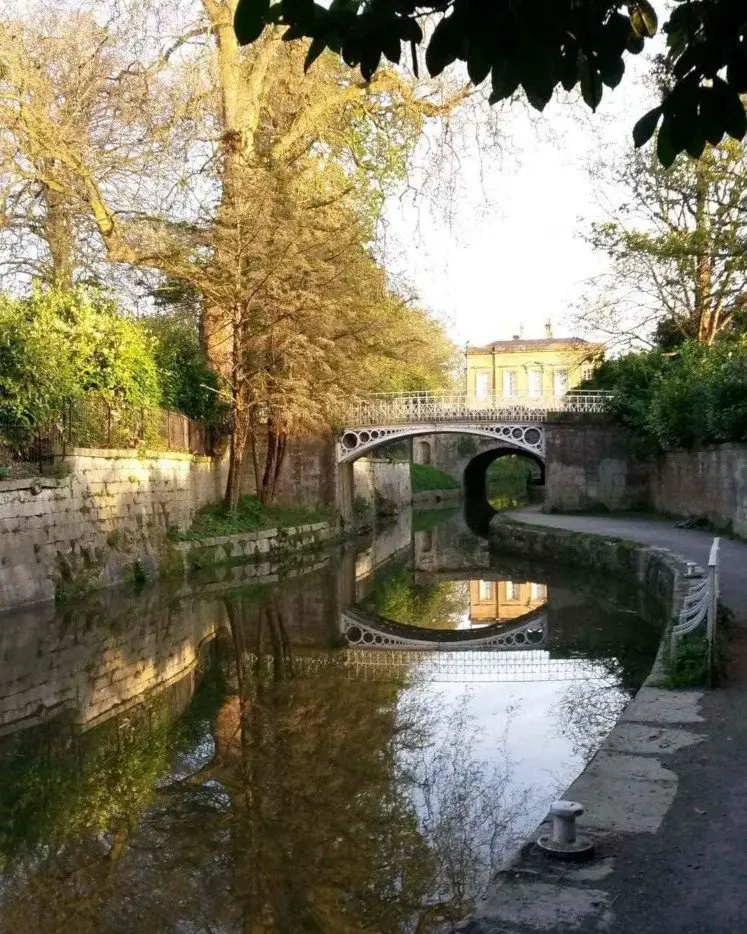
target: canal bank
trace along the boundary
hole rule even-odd
[[[670,691],[644,685],[583,773],[562,796],[582,802],[587,810],[579,825],[596,839],[596,857],[584,864],[559,863],[542,856],[533,842],[526,845],[515,859],[498,873],[491,889],[472,919],[470,931],[519,933],[532,931],[627,932],[722,934],[743,929],[747,900],[747,859],[743,846],[747,825],[744,802],[747,786],[747,681],[742,660],[747,614],[747,544],[723,539],[721,560],[722,602],[735,619],[727,685],[715,691]],[[551,515],[525,510],[507,515],[539,531],[558,529],[599,536],[600,551],[606,538],[612,537],[679,554],[703,565],[713,536],[699,531],[679,529],[664,521]]]

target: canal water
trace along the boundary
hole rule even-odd
[[[299,932],[447,932],[468,915],[498,867],[545,815],[549,803],[583,769],[651,667],[661,632],[642,592],[559,567],[493,557],[457,514],[442,512],[409,514],[373,538],[332,551],[299,556],[259,580],[240,567],[217,569],[185,584],[100,593],[65,608],[44,607],[0,616],[0,933],[152,934],[295,934]]]

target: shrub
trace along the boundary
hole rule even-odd
[[[685,343],[673,354],[652,351],[630,354],[602,365],[589,385],[595,388],[611,389],[613,393],[610,410],[614,417],[635,432],[643,452],[660,451],[747,439],[747,342],[730,341],[708,347],[691,342]]]
[[[162,400],[152,339],[137,321],[120,313],[114,303],[97,293],[81,290],[36,289],[30,297],[20,299],[0,298],[0,425],[34,425],[58,418],[65,402],[93,393],[113,406],[158,406]]]
[[[182,314],[174,313],[145,320],[145,326],[154,339],[154,358],[158,367],[163,405],[181,412],[190,417],[212,426],[221,427],[226,423],[229,409],[228,399],[220,392],[223,388],[219,375],[207,367],[201,345],[196,321]]]

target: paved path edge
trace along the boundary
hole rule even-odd
[[[675,753],[703,740],[703,718],[699,711],[703,692],[690,689],[666,689],[659,686],[667,673],[668,635],[671,621],[677,616],[690,582],[685,578],[688,559],[670,550],[620,536],[551,526],[552,517],[543,516],[541,526],[514,516],[498,516],[490,523],[490,551],[517,553],[547,561],[585,566],[595,574],[621,576],[655,592],[667,622],[650,674],[591,760],[562,796],[583,803],[586,812],[579,822],[579,831],[595,840],[595,857],[586,862],[564,862],[545,856],[534,843],[540,834],[549,832],[549,818],[544,819],[519,852],[499,869],[487,893],[464,928],[472,934],[522,934],[534,931],[611,930],[615,922],[615,879],[629,838],[642,834],[656,834],[675,797],[679,778],[668,759]]]

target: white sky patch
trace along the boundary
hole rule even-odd
[[[525,338],[544,336],[544,324],[549,318],[558,337],[572,333],[571,311],[584,292],[585,281],[607,269],[606,257],[596,254],[580,235],[592,220],[606,216],[602,204],[618,201],[615,191],[601,191],[588,169],[631,146],[633,124],[656,102],[640,78],[646,67],[646,59],[629,57],[622,85],[606,93],[597,115],[566,99],[554,100],[539,119],[530,118],[525,107],[517,107],[506,119],[507,152],[499,157],[481,158],[476,144],[465,143],[458,175],[459,192],[449,205],[429,203],[427,187],[423,199],[390,198],[386,210],[385,263],[392,274],[411,283],[421,303],[448,325],[450,335],[461,346],[509,338],[523,327]],[[423,171],[431,156],[425,144],[415,160]],[[451,208],[451,219],[444,218],[444,208]]]

